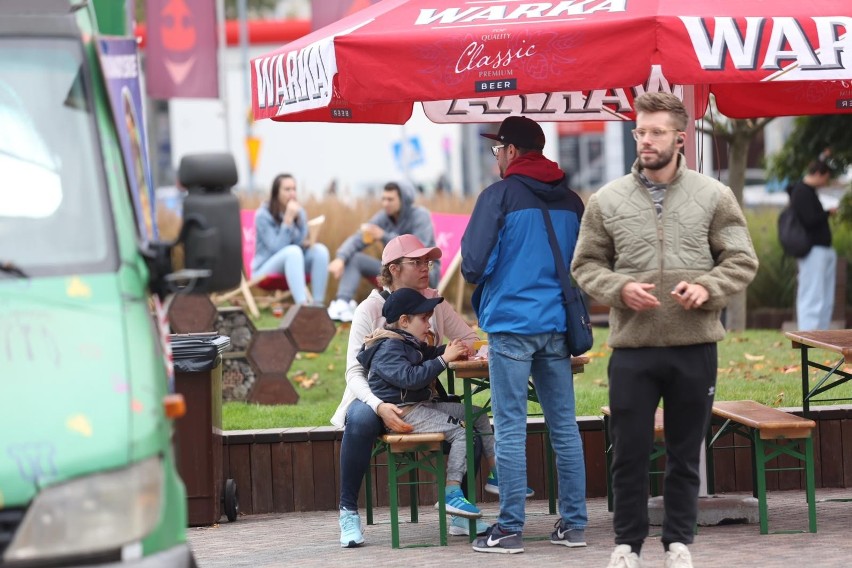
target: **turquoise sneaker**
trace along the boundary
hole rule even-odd
[[[357,512],[341,509],[340,512],[339,523],[341,532],[340,543],[342,548],[354,548],[359,546],[364,543],[364,539],[362,531],[360,518]]]
[[[490,471],[484,487],[484,490],[489,493],[496,495],[499,495],[499,481],[497,475],[492,471]],[[531,488],[527,486],[525,498],[529,499],[535,495],[535,491]]]
[[[482,514],[480,510],[473,504],[469,502],[460,489],[456,489],[446,495],[446,513],[468,518],[479,518]]]
[[[454,515],[450,517],[449,534],[453,536],[469,536],[469,519]],[[480,518],[476,520],[476,529],[477,535],[481,535],[485,533],[490,526]]]

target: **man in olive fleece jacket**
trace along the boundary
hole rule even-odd
[[[609,344],[613,349],[608,369],[614,461],[612,465],[614,504],[615,549],[609,566],[640,567],[641,546],[648,533],[648,465],[653,437],[654,413],[661,399],[664,403],[667,461],[664,495],[665,511],[662,540],[667,552],[666,567],[692,567],[688,544],[692,543],[697,513],[700,449],[709,421],[715,390],[717,363],[716,343],[726,334],[719,317],[730,296],[743,290],[755,275],[758,263],[741,208],[730,189],[713,179],[688,169],[679,149],[683,146],[688,117],[681,101],[669,93],[649,93],[636,98],[637,128],[633,131],[639,156],[630,174],[608,184],[591,196],[584,215],[571,270],[580,287],[595,299],[611,307]]]

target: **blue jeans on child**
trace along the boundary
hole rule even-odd
[[[490,333],[489,338],[489,368],[496,447],[496,457],[500,480],[500,511],[497,521],[503,531],[520,532],[524,528],[527,480],[526,459],[528,380],[531,375],[549,430],[550,442],[555,453],[558,475],[558,509],[565,528],[585,529],[588,520],[585,497],[585,468],[582,443],[576,419],[571,359],[568,352],[564,333],[548,333],[532,335],[520,335],[508,333]]]

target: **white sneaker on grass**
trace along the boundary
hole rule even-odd
[[[351,322],[354,316],[354,311],[358,304],[353,300],[348,301],[341,299],[335,299],[330,304],[327,310],[330,319],[343,322]]]

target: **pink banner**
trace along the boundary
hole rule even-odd
[[[431,213],[432,222],[435,234],[436,246],[441,249],[442,253],[441,264],[441,276],[442,278],[452,262],[452,260],[460,251],[461,240],[470,218],[470,215],[439,213]]]
[[[146,0],[147,25],[146,54],[146,82],[148,95],[157,99],[166,99],[178,97],[219,98],[216,11],[214,0]]]
[[[240,211],[241,219],[242,243],[242,251],[244,267],[244,272],[246,279],[251,280],[251,263],[254,256],[256,244],[255,217],[256,211],[251,209],[243,209]]]

